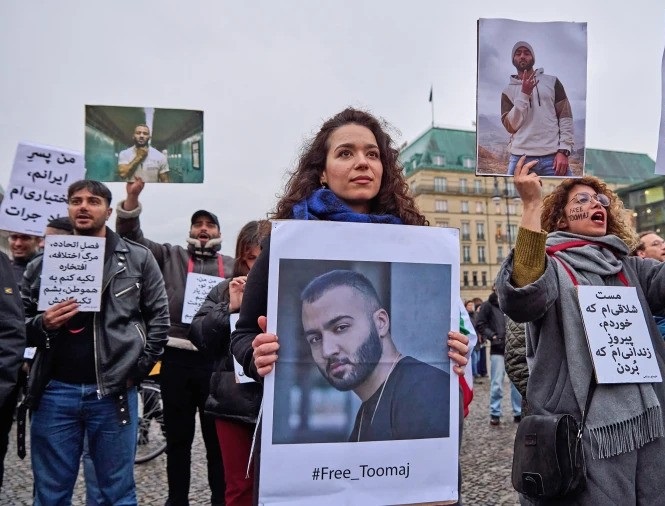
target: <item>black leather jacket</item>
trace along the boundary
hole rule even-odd
[[[14,275],[12,265],[9,259],[4,253],[0,252],[0,285],[2,289],[0,299],[0,407],[4,404],[16,387],[19,369],[21,364],[26,342],[23,309],[18,288]]]
[[[106,255],[103,274],[101,311],[94,313],[93,321],[95,364],[99,396],[118,394],[126,390],[128,380],[139,381],[145,377],[162,354],[166,342],[169,325],[168,303],[162,275],[153,256],[147,248],[119,237],[116,233],[106,228],[107,248],[112,247],[112,253]],[[46,332],[42,325],[42,312],[37,310],[40,282],[23,283],[22,295],[26,316],[27,344],[38,348],[31,374],[25,403],[31,409],[36,409],[51,372],[51,340],[60,338],[60,331]]]

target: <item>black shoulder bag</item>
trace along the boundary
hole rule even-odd
[[[568,414],[544,415],[532,415],[524,417],[519,424],[515,438],[512,471],[512,484],[516,491],[532,499],[559,499],[573,496],[584,490],[586,483],[586,470],[582,438],[588,411],[595,388],[595,383],[592,375],[580,427],[572,415]]]

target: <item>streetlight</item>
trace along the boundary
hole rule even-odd
[[[494,178],[494,192],[491,200],[495,203],[500,203],[502,199],[505,199],[506,207],[507,229],[507,234],[509,245],[509,250],[513,249],[512,248],[512,237],[510,223],[510,212],[509,205],[511,198],[511,193],[508,189],[508,185],[506,179],[504,179],[504,186],[502,191],[499,190],[498,180],[496,176]],[[519,196],[513,194],[512,197],[513,202],[519,202],[520,199]]]

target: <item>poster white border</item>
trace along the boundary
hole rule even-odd
[[[459,424],[459,385],[450,363],[450,435],[446,438],[412,440],[276,445],[272,444],[274,373],[265,377],[260,466],[259,504],[320,505],[358,504],[369,505],[404,504],[453,500],[458,497]],[[276,333],[280,259],[288,258],[441,264],[450,265],[450,329],[459,330],[459,230],[446,228],[289,220],[273,222],[271,245],[268,303],[268,332]],[[353,469],[355,476],[363,471],[358,466],[381,467],[405,465],[409,463],[409,479],[331,479],[327,480],[313,479],[313,468],[326,466],[330,469]]]

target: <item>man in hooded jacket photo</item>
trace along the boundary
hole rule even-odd
[[[571,106],[563,86],[556,76],[545,74],[543,68],[534,68],[536,60],[534,49],[527,41],[517,41],[512,48],[511,59],[518,73],[510,76],[510,81],[503,91],[501,97],[501,122],[511,136],[510,145],[510,156],[507,174],[513,176],[516,165],[521,156],[526,155],[526,163],[538,159],[538,164],[531,170],[541,176],[571,176],[572,172],[569,165],[569,158],[573,149],[573,120]]]

